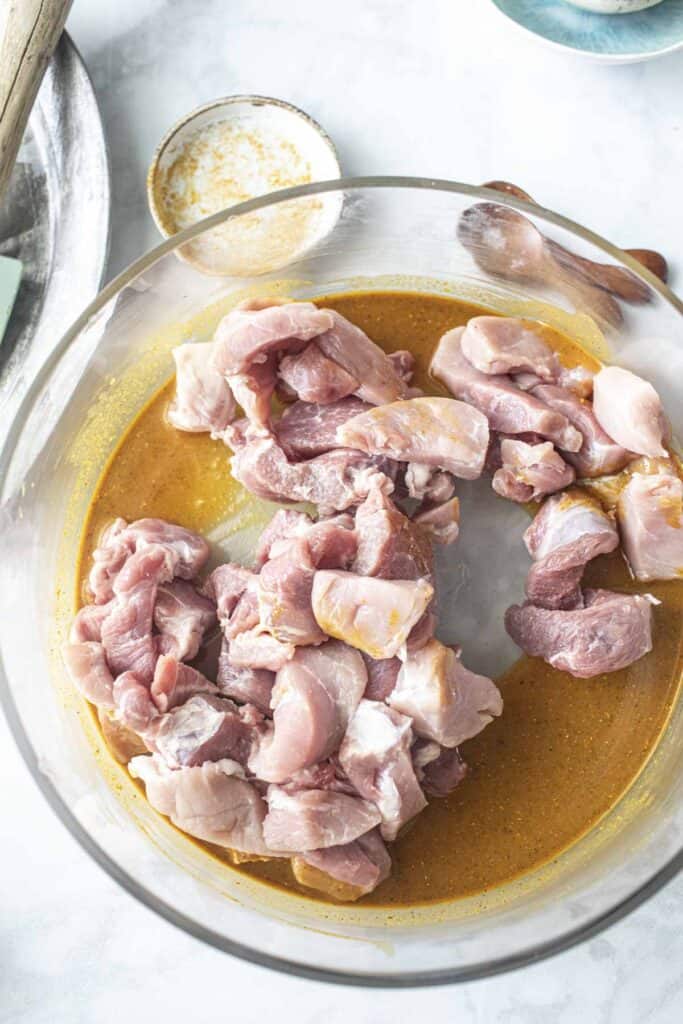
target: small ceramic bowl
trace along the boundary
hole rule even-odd
[[[331,138],[312,117],[287,102],[262,96],[233,96],[215,100],[192,111],[175,124],[162,139],[154,155],[147,177],[147,193],[151,214],[165,239],[224,209],[277,190],[340,177],[340,164]],[[203,237],[177,249],[178,256],[208,274],[220,276],[271,269],[317,242],[332,226],[340,210],[329,203],[312,202],[304,217],[300,208],[293,218],[285,207],[275,219],[255,212],[239,233],[230,221]],[[247,248],[252,257],[258,250],[259,266],[244,264]],[[254,244],[259,234],[263,236],[261,247]]]
[[[552,47],[600,63],[625,64],[649,60],[683,48],[683,0],[491,0],[495,8],[514,25]],[[621,17],[628,12],[630,17]]]

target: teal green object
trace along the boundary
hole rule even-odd
[[[20,261],[0,255],[0,344],[4,335],[19,287],[22,273],[22,265]]]
[[[499,10],[522,28],[556,45],[616,63],[648,59],[683,47],[683,0],[665,0],[656,6],[642,11],[626,14],[599,14],[579,9],[562,0],[491,0]]]

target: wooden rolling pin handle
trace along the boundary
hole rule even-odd
[[[3,37],[0,41],[0,200],[10,177],[34,101],[50,57],[60,37],[72,0],[9,0]]]

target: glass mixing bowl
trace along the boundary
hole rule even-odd
[[[461,297],[509,312],[540,316],[575,335],[604,356],[647,375],[660,391],[677,436],[683,436],[683,304],[659,281],[617,248],[568,220],[508,196],[455,183],[419,179],[346,179],[288,190],[225,211],[157,247],[113,281],[87,309],[40,371],[9,429],[0,460],[2,589],[0,594],[1,696],[13,733],[31,771],[54,811],[93,858],[133,895],[173,923],[218,948],[269,967],[322,980],[392,986],[444,983],[484,976],[535,961],[593,935],[628,912],[672,877],[683,861],[683,711],[680,700],[653,756],[627,794],[591,832],[549,865],[493,891],[446,905],[392,911],[327,906],[271,889],[218,864],[156,814],[104,750],[88,709],[65,682],[57,651],[72,611],[80,528],[98,476],[131,417],[171,373],[170,348],[183,338],[208,336],[220,315],[241,296],[278,291],[300,297],[368,288],[420,290]],[[479,250],[456,226],[472,204],[493,202],[504,223],[518,223],[519,213],[556,242],[590,259],[631,271],[650,300],[640,305],[616,304],[573,272],[564,277],[542,247],[535,268],[518,264],[514,281],[501,276],[500,232],[481,235]],[[502,543],[495,565],[498,580],[510,579],[510,592],[491,597],[490,581],[472,578],[464,599],[487,615],[487,644],[464,648],[472,667],[500,668],[514,653],[498,624],[504,605],[517,596],[523,571]],[[226,276],[206,277],[186,259],[208,234],[227,254]],[[477,543],[458,546],[459,556],[478,565]],[[502,539],[510,523],[487,521],[488,539],[497,528]]]

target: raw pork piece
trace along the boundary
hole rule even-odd
[[[268,849],[275,851],[288,851],[303,852],[348,844],[380,824],[381,817],[377,808],[367,801],[342,793],[323,790],[304,790],[292,793],[272,784],[267,791],[268,812],[263,825],[263,833]]]
[[[214,346],[212,342],[180,345],[172,351],[176,369],[176,395],[168,411],[168,421],[178,429],[191,432],[209,432],[216,438],[234,418],[236,406],[231,390],[226,380],[213,364]]]
[[[321,892],[339,901],[352,901],[374,890],[391,873],[391,858],[378,830],[373,830],[343,846],[335,846],[313,851],[292,858],[291,864],[295,879],[303,886]]]
[[[401,380],[407,385],[411,384],[415,366],[415,357],[409,350],[397,350],[388,354],[389,359]]]
[[[514,641],[529,655],[541,657],[556,669],[566,671],[579,678],[587,678],[619,670],[633,663],[652,649],[651,630],[651,607],[654,600],[648,595],[633,595],[613,593],[605,590],[585,590],[583,607],[573,610],[549,610],[529,604],[509,607],[505,619],[506,629]]]
[[[258,626],[238,633],[230,639],[229,653],[231,664],[237,668],[267,669],[276,672],[288,661],[293,657],[296,649],[293,644],[280,641],[269,634],[261,631]]]
[[[468,769],[457,747],[452,748],[438,748],[438,754],[426,763],[418,774],[424,792],[430,796],[441,798],[448,796],[467,775]]]
[[[231,621],[242,598],[250,589],[256,596],[257,575],[249,570],[236,563],[227,563],[214,569],[204,584],[204,592],[209,600],[215,604],[217,615],[222,627],[226,627]],[[247,628],[251,628],[258,620],[258,614],[256,610],[256,619]]]
[[[267,432],[270,423],[271,411],[271,399],[276,387],[276,373],[277,363],[275,355],[270,355],[261,362],[255,362],[247,369],[240,373],[228,374],[225,379],[237,403],[241,408],[248,422],[258,431],[262,433]],[[233,430],[227,427],[222,436],[225,441],[233,437]]]
[[[176,580],[170,583],[160,585],[157,590],[153,616],[154,623],[160,634],[158,648],[160,653],[172,655],[177,660],[191,660],[196,657],[205,634],[216,623],[216,612],[213,602],[200,594],[192,584],[181,580]]]
[[[235,308],[220,321],[214,337],[214,365],[221,374],[226,376],[244,373],[254,364],[263,364],[270,354],[280,351],[299,351],[311,340],[335,325],[330,311],[318,310],[311,302],[290,302],[257,309],[249,308]]]
[[[678,476],[673,473],[662,472],[655,475],[633,474],[620,496],[617,511],[623,547],[633,575],[639,580],[683,579],[683,484]]]
[[[383,456],[398,461],[413,461],[440,468],[465,479],[476,479],[482,472],[489,440],[488,424],[484,415],[465,403],[442,397],[421,397],[385,405],[360,414],[339,427],[337,434],[340,443],[373,455]]]
[[[368,404],[353,396],[325,405],[298,401],[287,407],[280,418],[273,424],[273,431],[278,443],[292,461],[311,458],[339,447],[337,436],[338,428],[358,414],[373,408]]]
[[[145,518],[129,524],[125,531],[125,537],[136,552],[150,546],[163,547],[167,554],[169,574],[168,579],[175,577],[190,580],[196,577],[208,559],[209,555],[209,545],[203,537],[178,525],[155,518]],[[163,578],[157,582],[167,582]]]
[[[406,466],[404,477],[404,483],[410,497],[432,503],[441,503],[450,499],[455,491],[455,484],[453,478],[450,474],[423,463],[409,462]]]
[[[230,700],[207,694],[196,694],[164,715],[157,724],[153,734],[154,749],[171,768],[198,766],[208,761],[215,762],[227,758],[245,765],[257,738],[259,715],[254,716],[248,705],[241,709]]]
[[[373,701],[385,701],[393,689],[401,666],[401,660],[396,657],[378,660],[372,658],[366,654],[361,654],[366,666],[368,677],[367,685],[363,695],[365,699]]]
[[[561,413],[579,430],[583,437],[583,443],[579,451],[565,453],[565,457],[574,467],[580,477],[595,477],[617,472],[635,457],[633,453],[626,450],[612,440],[599,424],[593,412],[591,404],[565,388],[552,385],[540,385],[532,389],[532,394],[549,406]]]
[[[420,510],[413,518],[414,523],[428,533],[432,541],[446,545],[453,543],[459,535],[459,527],[460,505],[458,497],[453,497],[439,504]]]
[[[337,749],[367,685],[367,672],[361,654],[341,642],[332,640],[319,647],[298,648],[292,659],[278,671],[272,694],[273,723],[250,758],[249,769],[258,777],[270,782],[283,782],[299,771],[323,760]]]
[[[650,457],[667,456],[663,443],[668,429],[659,396],[651,384],[627,370],[616,366],[610,366],[602,369],[594,378],[593,410],[596,418],[603,430],[620,445],[632,452]]]
[[[527,596],[532,603],[548,608],[573,608],[582,601],[579,586],[586,564],[595,557],[615,550],[619,542],[618,533],[614,522],[596,500],[578,489],[547,499],[524,534],[524,541],[534,562],[527,576],[526,587]]]
[[[387,356],[381,348],[369,339],[361,329],[333,310],[327,310],[333,321],[333,326],[315,339],[316,343],[324,355],[338,364],[361,384],[355,392],[359,398],[372,405],[379,405],[396,401],[405,397],[407,388],[404,379],[397,369],[398,365]]]
[[[559,378],[557,383],[560,387],[569,391],[584,399],[591,397],[593,392],[593,384],[595,372],[581,365],[578,365],[571,368],[562,367]]]
[[[315,342],[311,342],[301,353],[284,357],[279,365],[278,374],[288,387],[302,402],[326,404],[342,399],[356,391],[359,385],[359,381],[338,364],[325,356]]]
[[[305,513],[289,509],[279,509],[259,538],[256,548],[256,564],[261,567],[270,558],[277,557],[288,549],[291,540],[299,538],[305,540],[311,559],[316,568],[347,568],[356,556],[357,542],[353,517],[349,514],[342,514],[315,522]]]
[[[479,316],[469,320],[462,334],[461,343],[463,355],[479,372],[495,375],[525,372],[533,373],[543,380],[554,381],[558,378],[560,367],[558,356],[541,338],[533,322],[511,317]]]
[[[110,709],[115,706],[112,692],[114,680],[106,660],[103,646],[97,641],[85,641],[63,645],[62,652],[64,664],[71,682],[86,699],[97,706]]]
[[[431,581],[434,569],[433,553],[427,534],[406,517],[383,492],[379,487],[375,486],[357,510],[355,520],[358,547],[352,570],[362,576],[379,576],[386,579],[396,579],[411,580],[423,578]]]
[[[258,603],[260,627],[282,642],[298,645],[319,644],[327,638],[316,622],[311,605],[311,594],[315,570],[306,541],[302,539],[293,539],[287,542],[286,551],[265,563],[258,578]]]
[[[263,840],[263,823],[267,808],[265,802],[254,787],[244,779],[243,769],[237,763],[227,759],[217,762],[208,762],[200,767],[170,769],[158,755],[132,758],[128,766],[132,777],[141,779],[145,783],[147,797],[154,809],[168,817],[181,830],[197,838],[225,847],[247,853],[271,855]]]
[[[229,642],[223,638],[218,664],[216,683],[221,695],[231,698],[241,703],[250,703],[265,715],[270,715],[270,702],[275,679],[275,673],[266,669],[260,669],[237,667],[232,664],[230,657]]]
[[[101,642],[101,626],[110,609],[109,603],[105,604],[86,604],[77,613],[70,628],[69,639],[70,643],[75,644],[91,641]]]
[[[418,736],[434,740],[446,747],[454,747],[477,734],[495,717],[501,715],[503,703],[498,689],[490,679],[472,672],[465,668],[452,649],[433,639],[418,651],[409,654],[400,670],[395,687],[387,699],[389,706],[413,719],[413,729]]]
[[[495,472],[492,482],[493,489],[502,497],[518,502],[536,501],[545,495],[553,493],[570,485],[575,479],[574,469],[565,462],[549,441],[538,445],[530,445],[521,440],[503,439],[501,445],[502,467]]]
[[[175,657],[170,655],[162,655],[156,663],[154,675],[150,688],[150,695],[159,711],[163,713],[182,704],[190,697],[199,693],[218,694],[218,687],[196,669],[184,664]]]
[[[282,450],[272,437],[253,439],[236,452],[231,461],[232,475],[252,493],[267,500],[296,502],[308,501],[317,505],[321,515],[342,511],[359,502],[366,496],[373,480],[378,479],[389,494],[393,489],[393,482],[383,470],[386,466],[384,462],[355,450],[341,448],[302,462],[290,463]]]
[[[128,671],[121,674],[115,679],[113,689],[113,696],[116,708],[116,718],[127,728],[138,734],[147,742],[147,736],[159,718],[159,713],[150,693],[150,688],[147,682],[133,672]]]
[[[88,578],[88,587],[96,604],[104,604],[113,598],[113,582],[133,550],[132,538],[127,533],[127,522],[119,516],[103,530],[92,556],[93,563]]]
[[[166,550],[159,546],[151,546],[138,551],[129,558],[114,581],[115,594],[101,628],[102,643],[108,664],[113,674],[118,675],[125,672],[134,672],[140,679],[149,683],[153,675],[158,653],[156,639],[152,636],[153,616],[158,580],[168,578],[168,558]]]
[[[431,373],[446,385],[455,397],[471,404],[485,415],[492,431],[513,435],[536,433],[565,450],[578,452],[583,442],[582,435],[571,425],[567,418],[526,392],[515,386],[507,375],[486,375],[474,368],[462,353],[461,339],[464,328],[454,328],[441,338],[431,364]]]
[[[325,633],[342,640],[379,660],[394,657],[406,641],[411,631],[426,610],[434,595],[434,588],[425,580],[388,580],[361,576],[343,571],[321,570],[315,574],[312,595],[313,610],[317,621]]]
[[[411,755],[411,747],[413,738],[411,719],[376,701],[361,700],[348,728],[339,752],[339,763],[358,793],[377,807],[382,817],[381,832],[384,839],[394,840],[403,826],[426,806],[426,800],[415,775]]]

